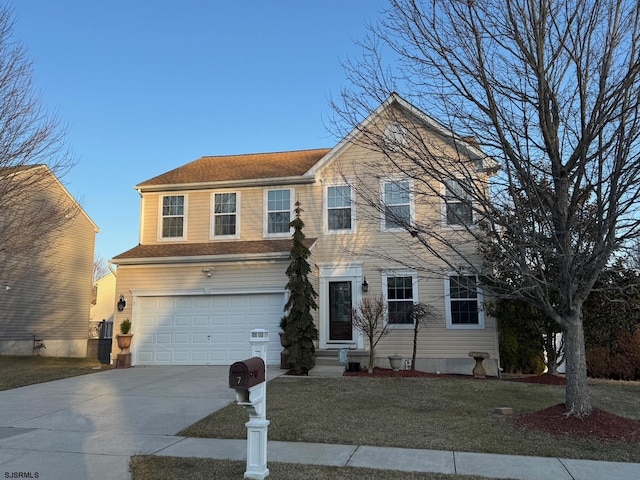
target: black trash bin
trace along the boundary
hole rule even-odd
[[[102,338],[98,340],[98,359],[100,363],[106,365],[110,364],[112,347],[112,338]]]
[[[111,362],[111,338],[102,338],[98,340],[98,361],[104,365],[109,365]]]

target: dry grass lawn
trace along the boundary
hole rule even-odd
[[[602,441],[565,435],[556,436],[515,426],[511,418],[494,414],[495,407],[512,407],[516,414],[537,411],[564,402],[564,387],[491,380],[479,381],[466,378],[278,378],[268,383],[267,417],[270,421],[269,438],[277,441],[310,442],[478,452],[632,462],[640,462],[640,442]],[[610,382],[594,381],[590,388],[595,406],[624,417],[640,420],[640,382]],[[243,408],[232,404],[182,431],[179,435],[216,438],[246,438],[246,414]]]
[[[97,360],[82,358],[65,358],[40,356],[8,356],[0,355],[0,391],[17,388],[28,385],[56,380],[79,375],[94,373],[110,366],[101,365]]]
[[[246,466],[245,462],[188,458],[144,456],[132,457],[130,468],[133,480],[173,480],[178,479],[201,480],[215,480],[242,479]],[[338,467],[291,464],[269,462],[268,466],[270,473],[267,479],[272,480],[417,480],[481,480],[486,477],[406,472],[388,470],[378,470],[362,468]]]

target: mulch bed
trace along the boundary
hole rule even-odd
[[[413,378],[426,378],[449,377],[455,376],[453,375],[441,375],[415,370],[402,370],[394,371],[390,369],[375,367],[372,373],[368,373],[367,369],[363,369],[357,372],[345,371],[344,376],[361,377],[390,377]]]
[[[547,385],[566,385],[566,380],[564,376],[555,375],[551,374],[541,374],[543,375],[528,376],[512,378],[506,379],[509,381],[527,383]]]
[[[559,404],[546,409],[528,414],[522,414],[514,417],[514,423],[521,427],[544,431],[553,435],[560,435],[564,434],[584,438],[591,438],[603,441],[620,441],[633,442],[640,441],[640,420],[635,420],[618,416],[600,409],[594,408],[592,413],[587,418],[578,418],[574,416],[567,416],[565,404]]]

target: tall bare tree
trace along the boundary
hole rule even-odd
[[[53,241],[61,230],[77,214],[77,208],[68,198],[52,196],[47,193],[51,185],[63,177],[76,162],[65,146],[65,130],[56,118],[45,113],[34,87],[32,65],[23,46],[13,35],[13,11],[5,6],[0,6],[0,212],[0,277],[10,284],[22,275],[23,265],[52,249]]]
[[[370,27],[368,36],[360,42],[364,56],[344,64],[353,87],[344,90],[334,104],[337,125],[361,130],[354,141],[386,155],[398,171],[412,178],[416,201],[424,196],[443,203],[461,235],[445,234],[439,226],[419,219],[405,226],[427,251],[445,263],[448,269],[471,270],[487,277],[495,296],[525,300],[557,322],[565,333],[567,373],[566,404],[569,415],[587,416],[592,410],[587,381],[581,306],[615,250],[639,237],[640,160],[638,139],[640,132],[640,2],[627,0],[391,0],[382,20]],[[404,116],[403,141],[390,142],[378,125],[359,121],[394,90],[451,131],[450,142],[461,152],[478,151],[490,157],[500,167],[488,186],[482,183],[480,156],[461,155],[452,165],[450,152],[445,152],[410,125],[411,117]],[[474,238],[484,252],[492,253],[496,264],[479,266],[476,257],[456,247],[459,238]],[[368,197],[371,204],[383,208],[379,194]],[[505,230],[510,229],[509,242],[502,241]],[[538,221],[529,221],[534,211]]]

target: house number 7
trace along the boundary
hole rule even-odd
[[[242,378],[244,377],[240,376],[235,377],[237,378],[237,384],[240,385],[242,381]]]

